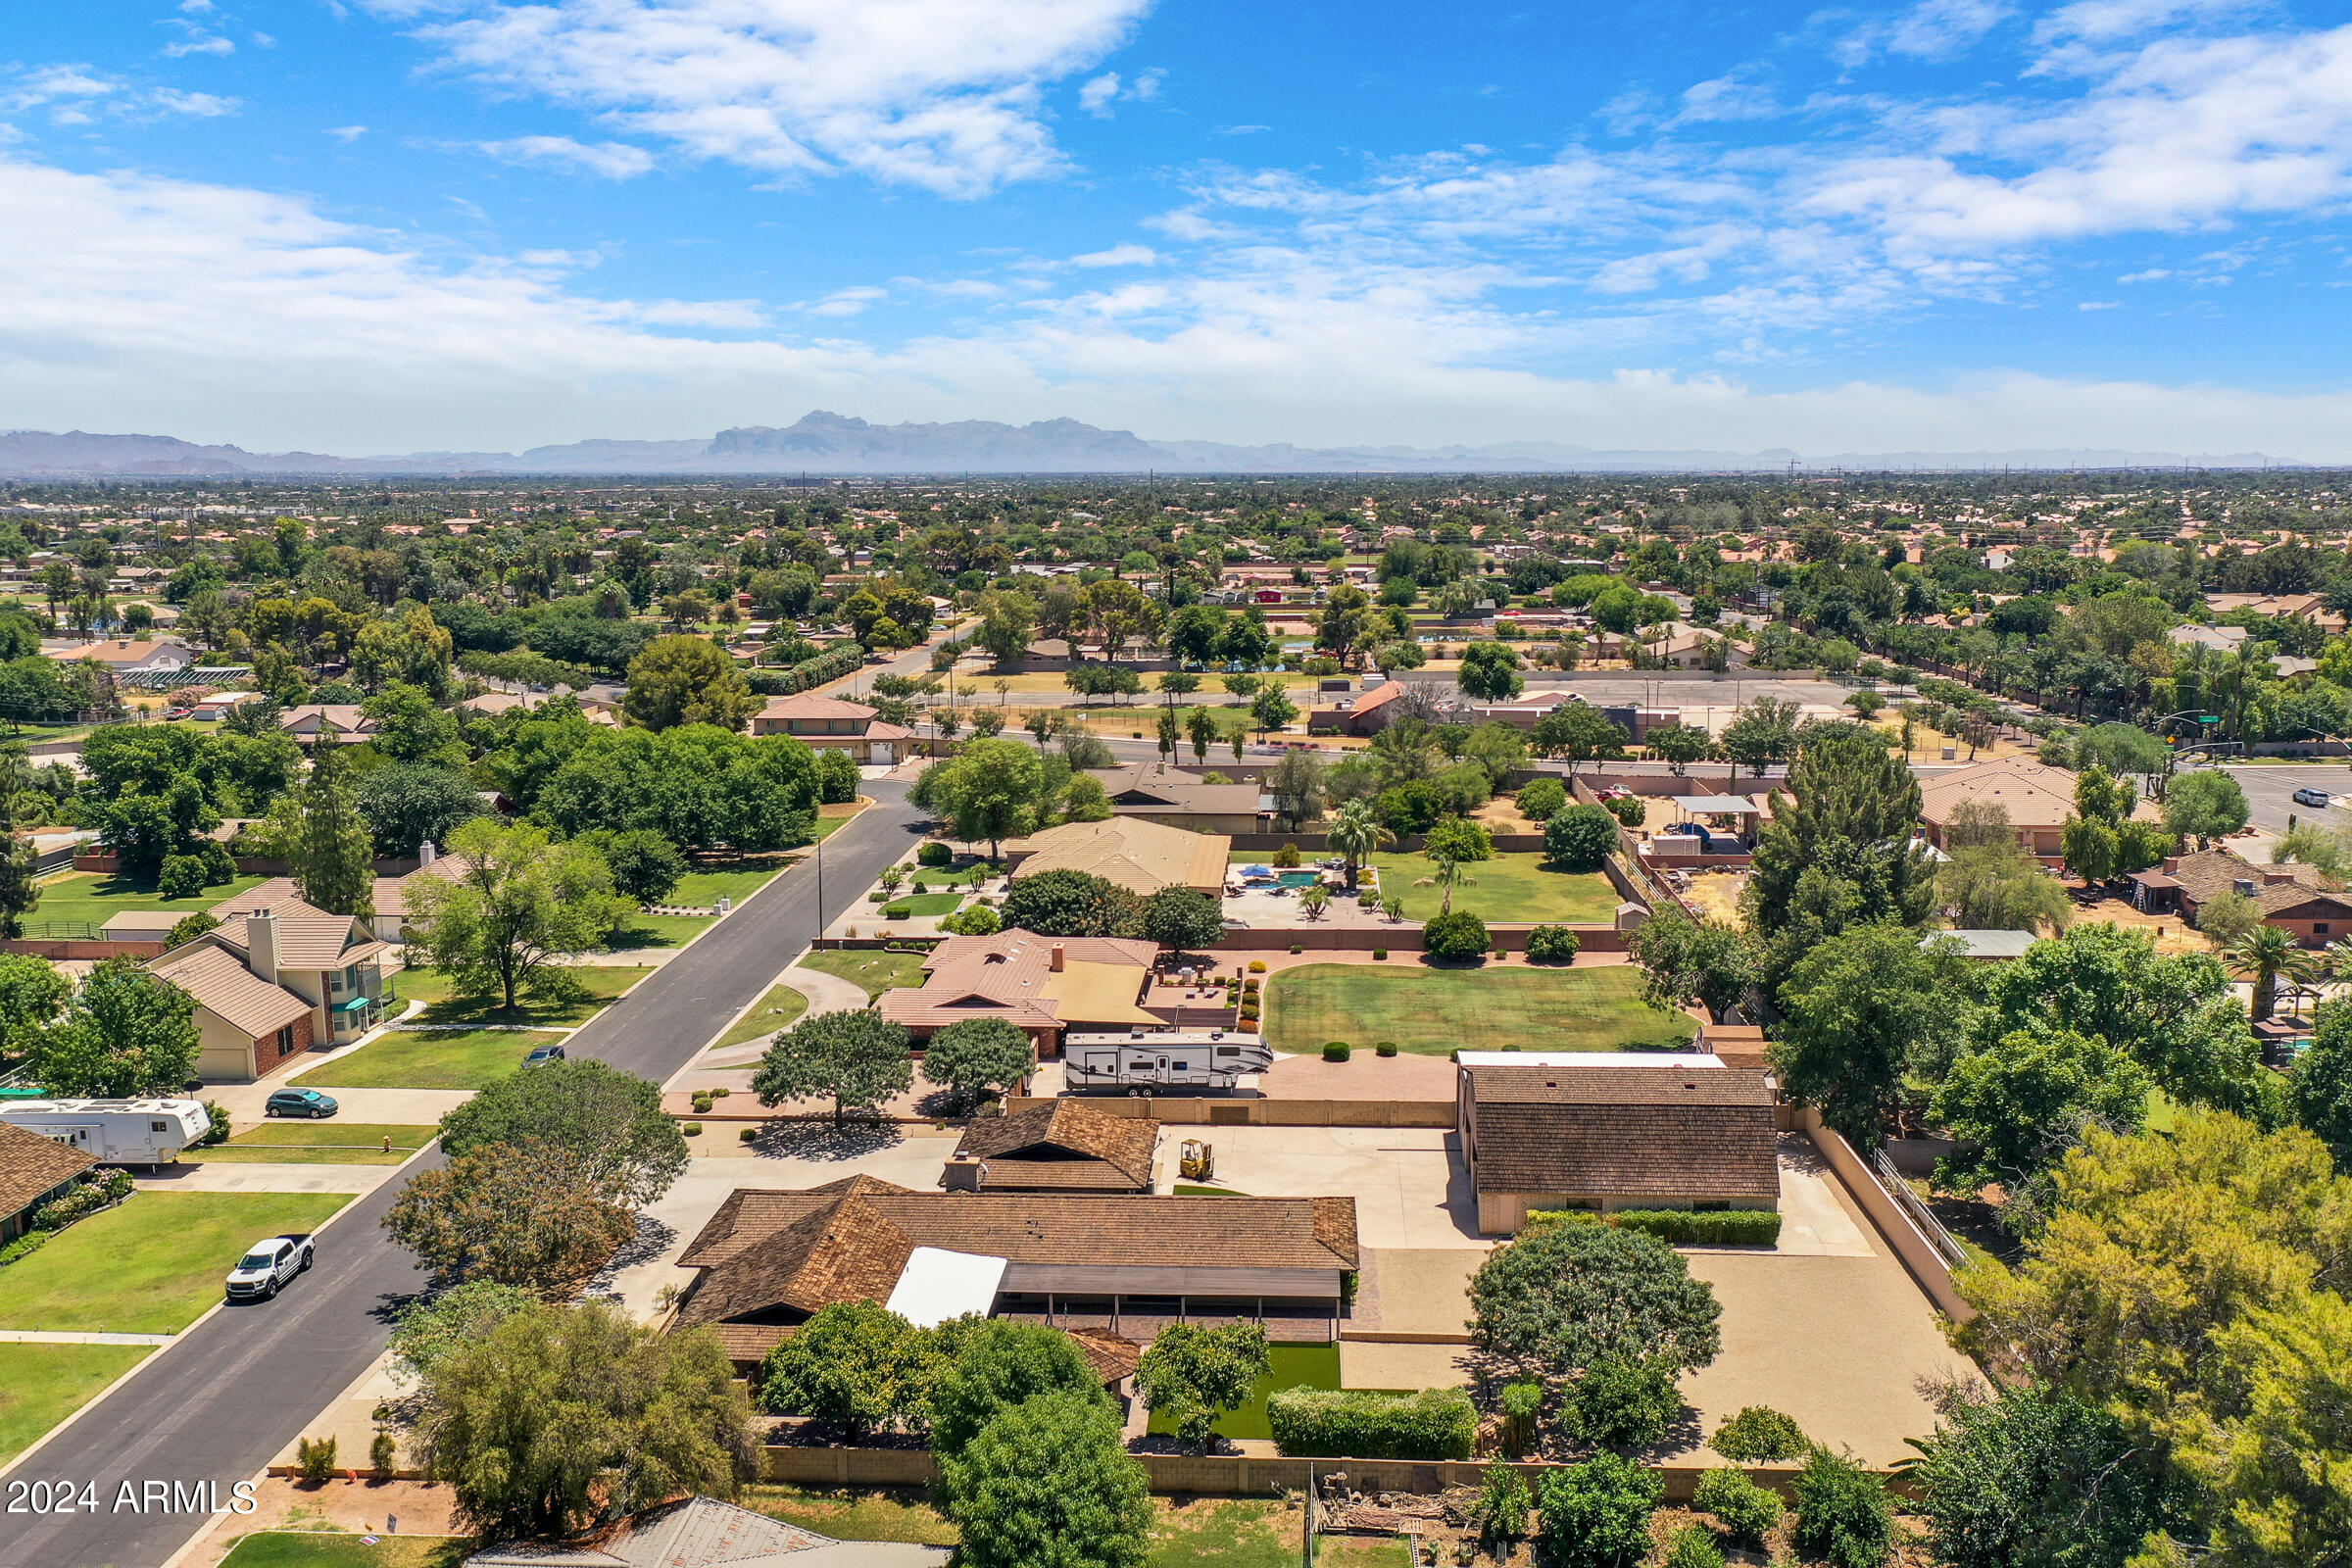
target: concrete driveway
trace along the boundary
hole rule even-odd
[[[1486,1250],[1492,1243],[1477,1234],[1475,1208],[1452,1134],[1437,1129],[1277,1127],[1222,1127],[1182,1132],[1203,1132],[1214,1151],[1216,1184],[1254,1196],[1352,1196],[1356,1200],[1359,1243],[1369,1248]]]

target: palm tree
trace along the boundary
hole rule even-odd
[[[1378,820],[1370,801],[1358,799],[1345,803],[1336,814],[1327,836],[1328,846],[1345,858],[1349,890],[1356,888],[1359,866],[1384,845],[1395,842],[1395,834]]]
[[[2270,1018],[2275,1010],[2279,979],[2284,978],[2299,985],[2307,982],[2318,969],[2314,956],[2300,947],[2293,933],[2282,927],[2265,924],[2254,928],[2231,945],[2227,956],[2233,970],[2252,979],[2251,1017],[2258,1021]]]

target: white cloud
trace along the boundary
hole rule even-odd
[[[1102,118],[1108,118],[1110,104],[1116,99],[1123,80],[1118,73],[1110,72],[1084,82],[1079,92],[1078,101],[1082,110]]]
[[[1213,133],[1219,136],[1229,137],[1250,135],[1264,132],[1272,128],[1268,125],[1250,123],[1220,126]]]
[[[547,167],[618,180],[630,179],[649,172],[656,166],[653,157],[641,148],[616,142],[588,145],[564,136],[536,135],[501,140],[463,144],[502,162]]]
[[[369,127],[362,124],[351,124],[337,127],[330,127],[324,132],[348,144],[367,133]]]
[[[1010,181],[1054,173],[1064,164],[1042,119],[1041,89],[1099,61],[1123,42],[1150,0],[1017,0],[984,7],[957,0],[554,0],[524,6],[496,0],[372,0],[372,10],[397,20],[419,20],[418,35],[439,48],[445,66],[493,84],[604,114],[630,132],[666,138],[696,157],[724,160],[766,174],[793,176],[852,172],[955,197],[975,197]]]
[[[137,122],[175,116],[214,118],[236,112],[238,99],[168,88],[141,89],[118,77],[101,74],[82,65],[57,65],[21,71],[0,85],[0,113],[19,114],[43,111],[52,123],[68,126],[93,123],[102,117]]]
[[[1126,242],[1102,251],[1074,256],[1070,260],[1070,265],[1081,268],[1111,268],[1155,265],[1159,259],[1156,252],[1146,246]]]
[[[220,57],[232,54],[236,48],[233,41],[224,36],[193,30],[179,42],[166,45],[161,52],[167,57],[175,58],[197,55]]]
[[[860,285],[836,290],[805,309],[810,315],[832,318],[846,318],[859,315],[873,305],[887,298],[887,290],[877,287]]]
[[[2121,302],[2115,301],[2086,301],[2078,303],[2077,309],[2082,312],[2099,312],[2120,308]]]
[[[2172,277],[2173,271],[2166,269],[2149,269],[2119,276],[2116,280],[2120,285],[2131,285],[2157,281]]]
[[[2232,20],[2269,8],[2262,0],[2079,0],[2056,10],[2035,26],[2035,41],[2077,40],[2092,44],[2112,43],[2181,25]]]
[[[1754,71],[1745,69],[1695,84],[1682,94],[1682,108],[1675,121],[1679,123],[1697,123],[1770,119],[1781,112],[1771,85],[1757,79]]]
[[[1892,24],[1886,35],[1886,46],[1890,52],[1928,60],[1947,59],[1969,49],[2013,12],[2011,6],[1992,0],[1924,0]]]

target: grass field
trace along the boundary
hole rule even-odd
[[[188,1151],[182,1158],[196,1161],[398,1165],[432,1137],[437,1129],[430,1125],[355,1123],[332,1118],[321,1120],[270,1120],[233,1135],[225,1145]],[[393,1152],[384,1153],[381,1143],[389,1137]]]
[[[852,980],[863,986],[871,999],[883,991],[921,985],[924,954],[896,953],[874,950],[847,950],[810,953],[800,965]]]
[[[782,867],[764,869],[690,872],[683,876],[664,904],[689,907],[712,907],[719,897],[729,897],[736,906],[778,874]]]
[[[353,1053],[306,1072],[292,1081],[296,1086],[331,1090],[337,1088],[384,1088],[477,1090],[518,1068],[530,1050],[562,1038],[555,1033],[527,1030],[393,1030]]]
[[[786,1486],[758,1485],[745,1488],[739,1500],[744,1506],[803,1528],[843,1541],[896,1542],[952,1546],[958,1540],[956,1529],[919,1490],[817,1492]]]
[[[1247,1403],[1217,1419],[1214,1430],[1222,1436],[1237,1439],[1270,1439],[1266,1399],[1272,1392],[1301,1387],[1338,1389],[1341,1377],[1340,1350],[1336,1345],[1276,1345],[1269,1348],[1269,1370],[1256,1381]],[[1174,1433],[1174,1424],[1154,1416],[1148,1430],[1162,1435]]]
[[[401,999],[420,1001],[428,1004],[412,1022],[441,1025],[497,1023],[541,1026],[568,1026],[582,1023],[651,972],[652,965],[573,965],[565,971],[589,993],[588,1000],[578,1003],[548,1004],[524,998],[512,1012],[502,1006],[497,998],[457,997],[451,977],[431,970],[403,971],[394,978],[393,984]]]
[[[659,915],[639,913],[632,916],[629,923],[613,936],[608,945],[611,951],[625,952],[683,947],[715,922],[715,916]]]
[[[122,1203],[65,1230],[40,1250],[0,1271],[0,1328],[61,1332],[173,1333],[186,1326],[221,1296],[223,1278],[252,1241],[276,1234],[311,1230],[351,1200],[345,1195],[139,1192]]]
[[[27,1344],[0,1344],[0,1464],[22,1451],[150,1352],[146,1347]]]
[[[1314,963],[1272,975],[1266,1015],[1268,1043],[1281,1052],[1315,1052],[1327,1041],[1345,1041],[1362,1048],[1392,1040],[1407,1053],[1444,1054],[1460,1048],[1568,1052],[1671,1049],[1689,1043],[1697,1027],[1688,1014],[1658,1012],[1641,1001],[1642,972],[1632,965],[1581,968],[1485,965],[1474,970]]]
[[[954,912],[962,902],[965,895],[958,893],[932,893],[921,895],[911,895],[898,899],[882,906],[885,916],[899,911],[908,916],[923,916],[944,915]]]
[[[1538,853],[1507,854],[1464,866],[1452,899],[1452,907],[1490,921],[1582,923],[1609,923],[1620,899],[1605,875],[1595,872],[1574,873],[1547,867]],[[1371,858],[1380,872],[1382,895],[1403,898],[1410,919],[1427,919],[1439,913],[1444,891],[1436,885],[1415,887],[1417,879],[1437,877],[1437,867],[1423,856],[1383,853]]]
[[[780,982],[774,986],[737,1022],[717,1042],[720,1047],[738,1045],[790,1026],[807,1010],[807,999],[793,987]]]
[[[139,880],[122,873],[69,872],[40,881],[40,903],[24,917],[28,924],[73,921],[101,925],[113,915],[129,910],[167,910],[181,915],[203,911],[260,884],[265,878],[250,875],[205,890],[201,895],[174,900],[160,897],[152,881]]]
[[[419,1536],[377,1537],[375,1545],[366,1544],[358,1534],[324,1531],[261,1532],[242,1538],[221,1563],[220,1568],[457,1568],[474,1548],[469,1538]]]

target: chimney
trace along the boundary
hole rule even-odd
[[[277,983],[278,973],[274,914],[267,908],[251,912],[246,919],[246,938],[249,954],[249,966],[259,978],[273,985]]]
[[[428,838],[420,842],[418,853],[419,867],[428,867],[435,863],[439,853],[433,842]]]
[[[2295,873],[2291,868],[2281,867],[2265,867],[2262,873],[2264,884],[2273,886],[2288,884],[2295,881]]]
[[[2232,886],[2232,891],[2241,896],[2251,897],[2255,893],[2256,885],[2253,879],[2241,877],[2233,879]]]
[[[984,1179],[986,1167],[983,1160],[957,1153],[947,1160],[942,1180],[943,1189],[950,1192],[979,1192]]]
[[[2177,873],[2180,863],[2180,856],[2172,856],[2165,858],[2162,864],[2162,873],[2169,875]]]
[[[1056,973],[1063,972],[1065,968],[1065,949],[1063,944],[1057,942],[1053,944],[1050,950],[1050,970]]]

